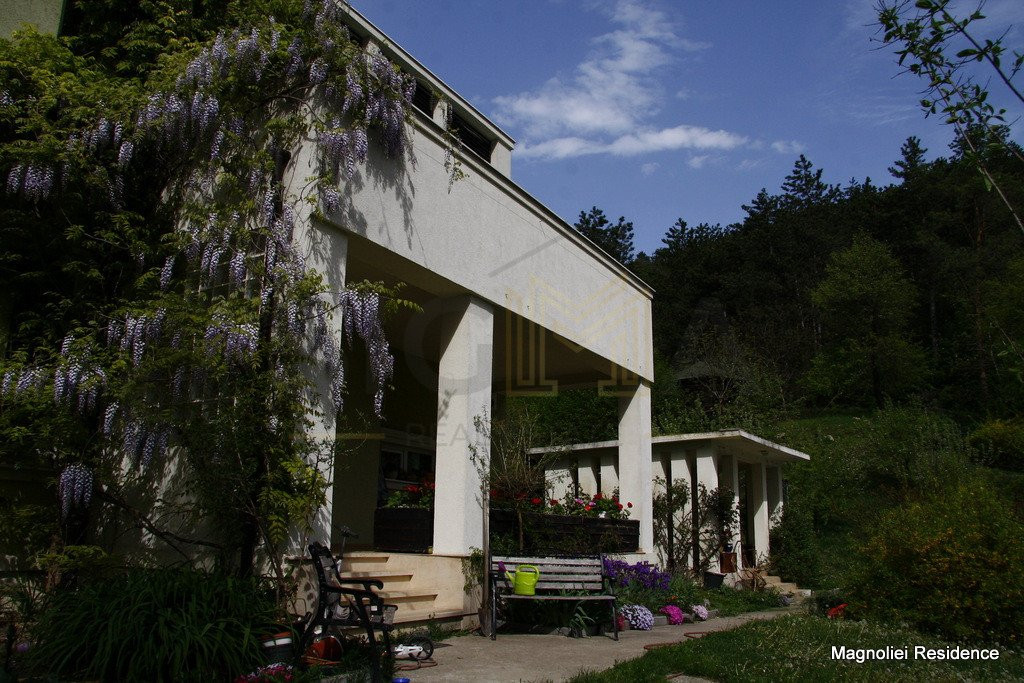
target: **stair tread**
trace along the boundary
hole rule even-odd
[[[400,591],[381,590],[380,595],[386,599],[407,599],[412,598],[433,599],[437,597],[438,593],[434,592]]]
[[[469,612],[462,608],[444,609],[410,610],[404,612],[400,608],[395,616],[395,623],[401,624],[409,622],[461,617],[476,614],[475,610]]]
[[[414,572],[408,571],[343,571],[339,573],[344,578],[366,579],[385,578],[407,577],[411,578]]]

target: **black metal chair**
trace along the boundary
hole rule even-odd
[[[394,628],[393,621],[397,606],[385,604],[383,598],[373,590],[384,588],[380,580],[345,578],[341,576],[337,560],[325,545],[315,542],[308,547],[318,579],[318,594],[317,605],[303,632],[300,642],[300,654],[307,651],[319,629],[324,636],[330,628],[361,628],[365,632],[370,648],[375,654],[372,660],[374,681],[382,680],[380,656],[392,657],[390,633]],[[379,657],[375,655],[380,651],[376,633],[381,635],[384,648]]]

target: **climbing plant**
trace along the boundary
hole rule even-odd
[[[153,38],[139,54],[156,61],[131,63],[131,48],[96,45],[106,34],[95,31],[87,42],[23,32],[0,44],[0,160],[6,196],[0,214],[0,443],[0,453],[8,464],[32,463],[54,473],[57,495],[50,524],[57,544],[84,544],[115,511],[187,559],[204,550],[243,575],[254,570],[262,553],[278,564],[289,533],[308,524],[326,492],[332,440],[314,438],[309,429],[318,412],[340,410],[345,393],[344,346],[365,345],[373,382],[373,410],[379,418],[394,362],[380,321],[401,304],[395,289],[369,281],[331,292],[320,273],[306,263],[313,220],[343,208],[346,187],[373,153],[401,161],[408,152],[407,125],[415,82],[379,53],[355,40],[344,23],[345,6],[332,0],[226,3],[221,22],[199,22],[183,35],[174,34],[176,14],[156,3],[154,31],[127,30]],[[317,396],[309,377],[316,366],[326,367],[333,380],[327,396]],[[211,531],[197,539],[181,531],[204,525]],[[167,482],[175,480],[187,495],[171,495]],[[311,171],[300,170],[299,158],[311,154]]]

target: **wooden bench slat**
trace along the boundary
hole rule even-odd
[[[539,565],[535,565],[542,575],[546,573],[555,574],[603,574],[602,568],[598,566],[578,566],[556,565]],[[524,563],[520,565],[505,564],[505,570],[514,573],[519,566],[524,566],[528,563]],[[491,572],[501,573],[501,569],[497,567],[493,567]]]
[[[546,583],[542,581],[537,584],[536,588],[542,590],[603,590],[603,583],[599,582],[566,582]]]
[[[554,563],[569,565],[591,565],[602,566],[602,562],[601,558],[568,558],[546,557],[511,556],[507,557],[492,556],[492,564],[495,565],[499,562],[504,562],[506,565],[511,564],[531,564]]]
[[[511,594],[503,597],[506,599],[524,599],[547,600],[576,601],[605,600],[615,600],[615,595],[606,595],[570,596],[548,595],[522,596]]]

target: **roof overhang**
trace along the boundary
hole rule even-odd
[[[740,460],[746,462],[761,462],[772,464],[810,461],[810,455],[739,429],[659,436],[651,438],[652,453],[671,450],[674,445],[684,448],[714,447],[721,454],[734,455]],[[617,450],[620,444],[617,440],[574,444],[562,447],[546,447],[531,449],[530,453],[537,454],[556,452],[568,455],[590,454]]]

